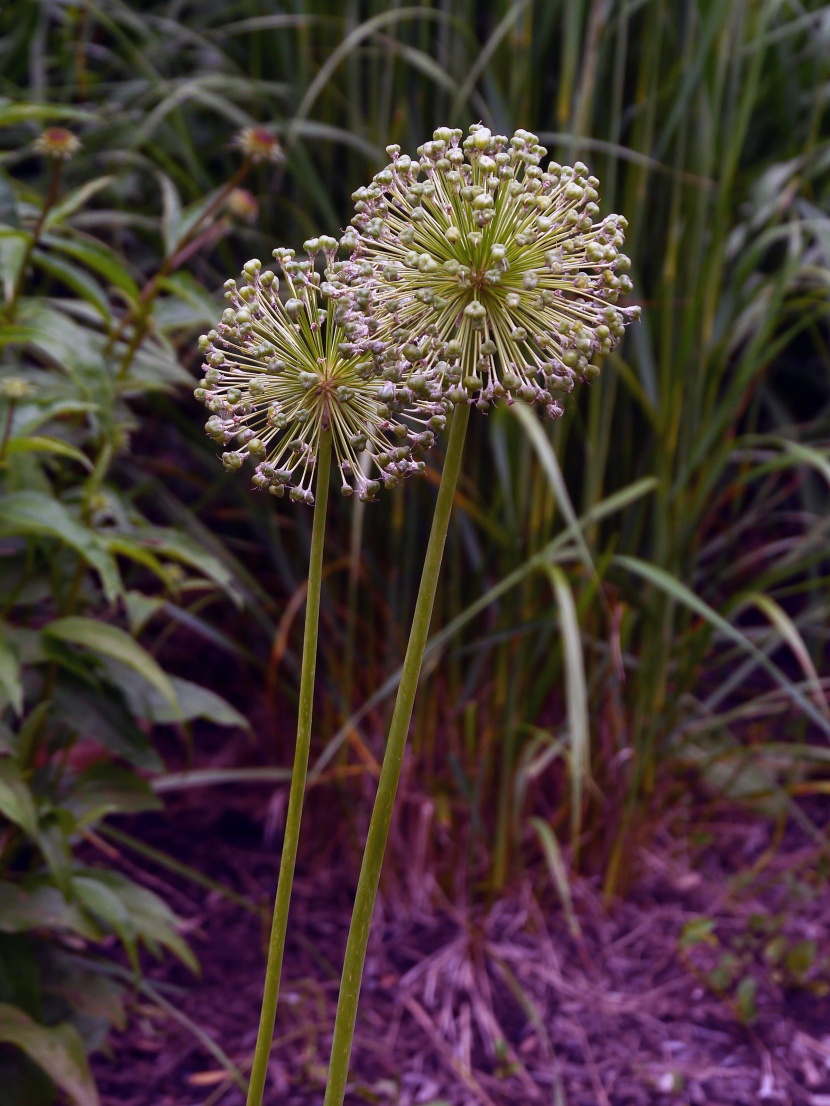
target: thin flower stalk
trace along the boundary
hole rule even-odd
[[[270,1056],[276,1017],[292,887],[298,847],[311,738],[325,528],[331,463],[331,431],[321,433],[316,470],[316,492],[312,532],[302,656],[297,733],[285,829],[269,944],[259,1026],[247,1097],[247,1106],[261,1106]]]
[[[556,419],[576,381],[591,381],[599,375],[598,359],[619,344],[626,324],[639,316],[639,307],[618,307],[617,300],[631,291],[628,259],[621,252],[626,220],[613,214],[598,222],[598,182],[584,165],[539,167],[546,152],[532,133],[520,130],[509,140],[478,124],[461,145],[462,131],[442,128],[411,158],[388,146],[391,164],[355,194],[356,214],[344,240],[353,251],[347,269],[355,273],[369,265],[374,273],[370,309],[385,361],[409,367],[456,406],[424,567],[360,874],[341,981],[324,1106],[343,1106],[369,933],[460,466],[470,406],[486,412],[495,401],[529,403]]]
[[[212,412],[205,429],[224,448],[223,463],[232,472],[251,461],[255,488],[314,507],[300,685],[297,734],[282,854],[270,938],[260,1019],[247,1100],[248,1106],[261,1106],[274,1031],[294,872],[298,849],[311,736],[326,513],[332,461],[336,460],[344,494],[372,501],[380,489],[424,468],[414,456],[434,443],[434,421],[447,407],[437,384],[434,400],[421,385],[416,398],[405,373],[393,364],[380,376],[372,358],[383,350],[371,340],[372,324],[364,312],[369,296],[358,273],[352,286],[340,278],[335,239],[324,237],[306,241],[307,260],[297,261],[293,250],[275,249],[287,295],[280,296],[280,277],[255,258],[245,265],[241,287],[234,279],[226,282],[227,308],[216,328],[200,338],[204,375],[194,393]],[[314,266],[317,254],[324,253],[328,265],[321,275]],[[373,465],[378,477],[365,474]]]
[[[33,151],[47,158],[50,166],[48,190],[30,235],[27,240],[24,253],[20,263],[9,301],[6,308],[6,319],[11,322],[15,316],[31,256],[39,244],[47,216],[59,198],[62,179],[63,165],[74,157],[82,148],[82,143],[73,133],[61,127],[49,127],[44,130],[33,143]]]
[[[409,638],[365,847],[347,943],[337,1009],[324,1106],[341,1106],[345,1093],[364,965],[382,865],[390,828],[415,698],[428,636],[454,497],[460,470],[470,408],[463,403],[455,408],[448,438],[447,449]]]

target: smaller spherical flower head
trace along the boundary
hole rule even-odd
[[[255,259],[245,264],[241,283],[226,281],[227,306],[217,327],[200,338],[204,376],[194,394],[212,412],[205,428],[211,437],[227,449],[222,458],[228,470],[237,471],[248,460],[254,465],[253,485],[280,498],[287,492],[295,502],[313,503],[312,481],[323,433],[330,433],[333,451],[342,479],[341,492],[371,501],[383,485],[389,487],[425,466],[416,456],[431,445],[446,403],[434,381],[431,388],[413,371],[377,372],[375,359],[382,354],[381,344],[370,337],[371,321],[356,304],[363,292],[343,280],[342,263],[336,262],[337,240],[324,236],[306,241],[307,260],[296,260],[294,250],[278,249],[273,252],[285,284],[281,297],[279,276]],[[319,252],[325,255],[326,269],[318,273],[313,260]]]
[[[275,135],[265,127],[256,126],[242,129],[235,137],[234,144],[243,154],[245,158],[254,164],[260,164],[268,161],[276,163],[284,161],[284,155],[279,142]]]
[[[618,306],[619,297],[630,293],[629,260],[621,252],[627,220],[615,214],[599,220],[598,181],[581,162],[570,168],[551,161],[544,170],[539,166],[546,152],[532,133],[520,129],[509,139],[476,124],[462,143],[462,131],[440,127],[413,159],[391,145],[387,150],[392,162],[354,196],[356,213],[351,230],[351,274],[368,264],[372,272],[375,332],[388,344],[396,340],[403,360],[438,378],[451,402],[474,402],[485,411],[494,399],[521,400],[539,406],[552,418],[563,412],[562,398],[578,380],[592,380],[600,371],[595,361],[619,344],[625,325],[639,316],[639,308]]]
[[[54,160],[69,160],[81,150],[82,144],[78,138],[70,131],[61,127],[48,127],[34,141],[33,148],[36,152]]]
[[[252,224],[256,221],[259,211],[259,204],[257,199],[250,191],[240,188],[233,188],[225,201],[225,208],[231,217],[245,223]]]

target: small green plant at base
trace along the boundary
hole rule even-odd
[[[738,929],[732,922],[724,935],[719,936],[717,920],[703,916],[692,919],[684,925],[678,939],[678,949],[682,960],[712,992],[727,1001],[741,1022],[751,1024],[758,1018],[758,990],[772,987],[775,991],[801,989],[818,996],[830,994],[830,956],[820,955],[815,940],[792,937],[784,931],[788,921],[786,913],[775,914],[751,914]]]

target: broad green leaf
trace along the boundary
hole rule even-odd
[[[89,826],[114,813],[134,813],[162,809],[163,805],[148,783],[134,772],[121,766],[106,762],[102,762],[87,769],[77,780],[63,805],[72,812],[79,826]]]
[[[37,328],[15,325],[0,326],[0,348],[7,345],[22,344],[35,341],[38,336]],[[2,262],[2,243],[0,243],[0,265]]]
[[[125,631],[111,624],[80,616],[72,616],[53,621],[44,628],[44,633],[59,640],[85,648],[103,657],[116,660],[137,672],[166,700],[177,715],[179,708],[175,690],[169,678],[152,656]]]
[[[137,939],[143,940],[153,952],[158,952],[156,946],[166,947],[193,970],[198,972],[198,964],[190,949],[176,931],[181,921],[158,896],[115,872],[89,869],[80,878],[84,880],[85,894],[92,895],[91,883],[98,883],[117,897],[129,917],[131,927]],[[111,904],[111,900],[102,897],[99,902],[100,907],[118,913],[120,909]]]
[[[210,689],[179,677],[172,677],[182,715],[187,720],[202,718],[216,725],[251,729],[247,719],[220,695]],[[164,709],[164,704],[158,699],[154,705],[154,710],[158,712]],[[168,716],[166,720],[172,722],[173,718]]]
[[[71,547],[89,563],[99,573],[108,602],[113,602],[123,590],[117,564],[102,546],[95,533],[78,522],[59,501],[37,491],[18,491],[0,498],[0,534],[51,538]]]
[[[45,424],[55,419],[71,416],[89,414],[99,411],[99,405],[93,402],[60,399],[56,401],[27,405],[23,408],[18,408],[14,424],[16,433],[22,435],[29,435]]]
[[[88,1065],[83,1043],[76,1029],[67,1023],[52,1027],[46,1027],[34,1021],[16,1007],[3,1003],[0,1006],[0,1041],[19,1048],[44,1070],[74,1106],[100,1106],[100,1101]]]
[[[9,440],[6,446],[6,453],[14,453],[43,452],[65,457],[73,460],[84,466],[88,471],[92,471],[92,464],[87,456],[79,449],[71,444],[59,439],[47,436],[32,435],[24,437],[16,437]]]
[[[86,182],[78,188],[71,192],[49,210],[44,221],[44,229],[48,231],[63,222],[85,205],[97,193],[110,185],[115,178],[110,175],[106,175]]]
[[[102,242],[92,239],[71,238],[48,234],[43,236],[42,243],[52,249],[65,254],[81,262],[123,292],[131,301],[139,297],[139,287],[121,257]]]
[[[68,899],[72,894],[71,883],[73,868],[73,858],[70,845],[69,833],[75,829],[74,821],[67,813],[59,811],[55,814],[52,814],[38,830],[36,837],[36,842],[42,853],[55,883]],[[72,826],[66,826],[67,821]]]
[[[53,303],[41,298],[28,298],[20,302],[19,316],[20,322],[36,328],[37,334],[30,344],[46,359],[63,368],[69,375],[78,392],[77,399],[99,401],[106,413],[110,409],[113,393],[113,382],[103,357],[105,338],[100,332],[73,319]]]
[[[139,591],[128,590],[123,597],[130,625],[130,631],[135,636],[140,634],[155,614],[165,606],[165,600],[156,596],[149,596]],[[160,567],[160,563],[152,558]]]
[[[41,1011],[41,998],[38,967],[32,943],[26,934],[1,934],[0,939],[0,1001],[12,1004],[31,1017],[39,1019]]]
[[[91,940],[100,940],[102,933],[74,902],[69,902],[52,882],[42,877],[20,884],[0,881],[0,932],[10,933],[25,932],[31,930],[53,930],[73,932]]]
[[[211,690],[173,675],[170,679],[177,698],[177,711],[173,711],[168,701],[161,696],[156,689],[143,682],[130,681],[122,685],[122,690],[136,716],[156,724],[167,724],[201,718],[218,725],[249,729],[249,722],[223,698]]]
[[[118,893],[127,906],[134,923],[138,936],[150,946],[154,943],[166,948],[176,956],[196,974],[199,970],[198,962],[187,944],[176,931],[181,922],[160,897],[135,883],[123,879],[119,887]]]
[[[0,755],[15,755],[18,747],[17,736],[4,722],[0,722]]]
[[[188,534],[170,528],[148,527],[133,537],[157,555],[181,562],[195,568],[208,578],[213,580],[239,607],[243,603],[244,596],[233,573],[221,560]]]
[[[191,387],[193,381],[190,373],[184,369],[178,358],[176,351],[160,333],[155,332],[152,337],[145,339],[132,359],[128,376],[122,384],[121,393],[131,394],[140,389],[168,390],[178,386]]]
[[[38,835],[38,818],[33,796],[16,763],[10,756],[0,757],[0,814],[22,829],[31,837]]]
[[[110,306],[104,293],[97,281],[86,271],[66,260],[41,250],[34,250],[32,256],[33,260],[43,271],[56,278],[94,307],[109,326],[112,320]]]
[[[162,281],[160,285],[163,291],[171,293],[156,303],[154,314],[155,327],[167,330],[176,330],[185,327],[189,329],[199,326],[212,326],[216,316],[216,302],[189,273],[176,273]]]
[[[156,772],[164,766],[145,732],[136,725],[119,690],[110,687],[92,686],[64,671],[59,674],[53,695],[54,711],[59,720],[71,719],[84,739],[92,739],[139,769]]]
[[[17,655],[0,626],[0,689],[5,695],[17,715],[21,715],[23,708],[23,688],[20,673],[20,665]]]
[[[76,874],[72,880],[73,893],[84,907],[105,926],[118,936],[125,948],[134,967],[138,968],[136,944],[137,930],[130,911],[119,894],[106,883],[98,879]]]
[[[110,553],[123,556],[147,568],[159,578],[166,588],[175,590],[175,584],[171,575],[159,559],[144,546],[131,538],[124,537],[118,534],[114,535],[109,533],[102,535],[102,539]],[[131,624],[131,630],[135,631]]]

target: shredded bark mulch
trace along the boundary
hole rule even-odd
[[[390,881],[372,934],[347,1103],[453,1106],[541,1103],[570,1106],[755,1106],[759,1103],[830,1106],[830,900],[814,846],[795,840],[770,852],[768,827],[743,815],[726,815],[694,856],[666,832],[641,851],[636,884],[625,900],[603,905],[596,883],[577,879],[573,889],[578,931],[570,924],[544,871],[533,873],[489,907],[453,903],[429,875],[421,873],[416,886]],[[170,961],[147,967],[148,988],[134,994],[127,1031],[112,1035],[112,1055],[93,1062],[104,1106],[238,1106],[245,1100],[214,1049],[217,1045],[241,1071],[248,1071],[255,1038],[279,842],[264,843],[261,826],[239,811],[184,804],[162,823],[137,822],[141,836],[225,884],[254,904],[249,909],[180,879],[118,848],[124,868],[164,895],[185,920],[188,937],[203,966],[200,979]],[[353,865],[331,863],[321,872],[301,871],[296,882],[278,1022],[266,1096],[268,1106],[320,1106],[342,958],[353,890]],[[737,874],[755,866],[751,881]]]

